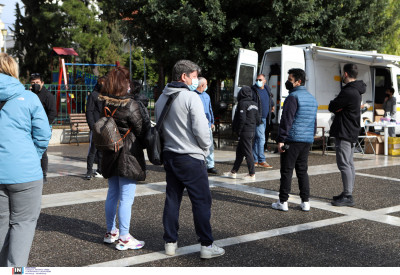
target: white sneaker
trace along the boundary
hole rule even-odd
[[[144,246],[145,242],[144,241],[140,241],[131,236],[125,241],[122,241],[122,239],[118,239],[118,244],[116,245],[116,249],[119,250],[123,251],[124,250],[133,249],[135,250],[140,249]]]
[[[119,234],[119,230],[117,229],[115,233],[109,232],[108,232],[105,234],[103,242],[106,243],[110,243],[108,244],[114,243],[117,239],[118,241]]]
[[[244,176],[243,179],[245,180],[249,180],[254,181],[255,179],[255,174],[253,175],[247,174],[249,175]]]
[[[305,211],[310,211],[310,203],[308,202],[302,202],[300,205],[302,210]]]
[[[280,200],[276,201],[278,202],[272,203],[272,208],[275,209],[283,211],[288,211],[288,205],[287,201],[286,201],[282,203],[281,204]]]
[[[177,242],[173,243],[165,243],[165,254],[169,256],[171,256],[175,255],[176,251],[176,250],[178,247]]]
[[[225,250],[222,248],[221,248],[214,244],[212,244],[211,247],[203,246],[201,246],[200,257],[200,258],[204,259],[208,259],[221,256],[225,254]]]
[[[102,176],[103,175],[97,172],[95,172],[94,177],[99,178],[105,178]]]
[[[237,173],[228,172],[224,172],[223,175],[223,176],[231,178],[236,179]]]

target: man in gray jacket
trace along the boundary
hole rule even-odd
[[[166,172],[166,196],[163,217],[165,249],[167,255],[174,255],[177,248],[179,221],[179,211],[184,189],[186,188],[191,201],[196,233],[201,244],[200,258],[207,259],[223,255],[225,251],[213,243],[213,239],[210,221],[211,213],[211,197],[205,160],[211,144],[207,119],[204,113],[201,100],[197,94],[189,91],[194,91],[198,85],[198,74],[201,68],[196,64],[188,60],[180,60],[174,65],[172,75],[173,81],[167,85],[156,103],[155,110],[156,121],[158,120],[170,95],[179,93],[173,102],[161,128],[162,136],[164,140],[163,156],[164,160],[164,168]]]

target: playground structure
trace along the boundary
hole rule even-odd
[[[53,63],[51,64],[52,76],[52,83],[57,85],[56,96],[57,108],[57,112],[62,114],[57,119],[62,121],[68,117],[67,114],[74,113],[81,113],[85,111],[86,100],[88,92],[91,92],[94,86],[97,82],[97,76],[93,74],[85,72],[85,67],[103,67],[107,66],[114,67],[119,65],[118,61],[114,64],[100,64],[76,63],[76,56],[79,56],[73,48],[66,48],[54,47],[51,54],[53,55],[57,55],[59,60],[58,72],[53,70]],[[64,62],[67,57],[73,57],[73,62]]]

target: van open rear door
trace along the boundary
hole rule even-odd
[[[283,107],[283,102],[288,95],[289,91],[286,88],[284,84],[287,80],[288,76],[288,70],[294,68],[299,68],[305,70],[305,59],[304,52],[303,48],[296,47],[292,46],[282,45],[281,52],[281,82],[280,89],[281,87],[280,96],[280,103]],[[280,121],[281,114],[282,112],[282,108],[280,108],[278,116]]]
[[[257,76],[258,54],[257,52],[245,49],[240,48],[239,51],[237,62],[236,72],[234,86],[234,97],[236,98],[240,89],[245,85],[252,86],[255,82]]]
[[[258,56],[257,52],[241,48],[240,47],[239,51],[236,70],[234,86],[234,98],[237,98],[238,93],[241,88],[246,85],[251,87],[255,82],[257,76]],[[232,108],[232,120],[233,122],[234,115],[237,105],[236,103]]]

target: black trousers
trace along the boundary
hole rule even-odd
[[[178,240],[179,220],[179,212],[184,189],[186,188],[191,203],[195,229],[196,233],[199,238],[199,242],[204,246],[208,246],[214,243],[210,221],[211,215],[211,205],[212,201],[209,187],[208,176],[205,161],[196,159],[186,154],[179,154],[167,151],[163,153],[164,161],[164,168],[166,172],[166,196],[163,216],[164,234],[163,238],[165,242],[175,242]]]
[[[46,177],[47,177],[48,165],[48,161],[47,148],[46,151],[43,153],[41,161],[41,167],[43,172],[43,176]]]
[[[254,141],[255,131],[253,132],[246,132],[241,134],[240,136],[238,145],[236,149],[236,157],[232,171],[238,172],[241,164],[243,160],[243,158],[246,158],[249,174],[255,174],[254,159],[252,151],[253,141]]]
[[[93,141],[92,136],[92,132],[90,132],[90,145],[87,158],[87,170],[88,172],[92,172],[93,170],[93,164],[95,161],[95,157],[97,160],[97,172],[101,174],[101,168],[102,152],[97,150]]]
[[[298,180],[300,192],[300,196],[303,202],[309,201],[309,195],[310,191],[309,188],[308,165],[308,158],[310,147],[310,143],[289,143],[289,149],[282,153],[280,158],[281,166],[280,173],[281,171],[279,198],[282,203],[288,200],[291,189],[291,185],[293,172],[293,169],[295,169]]]

